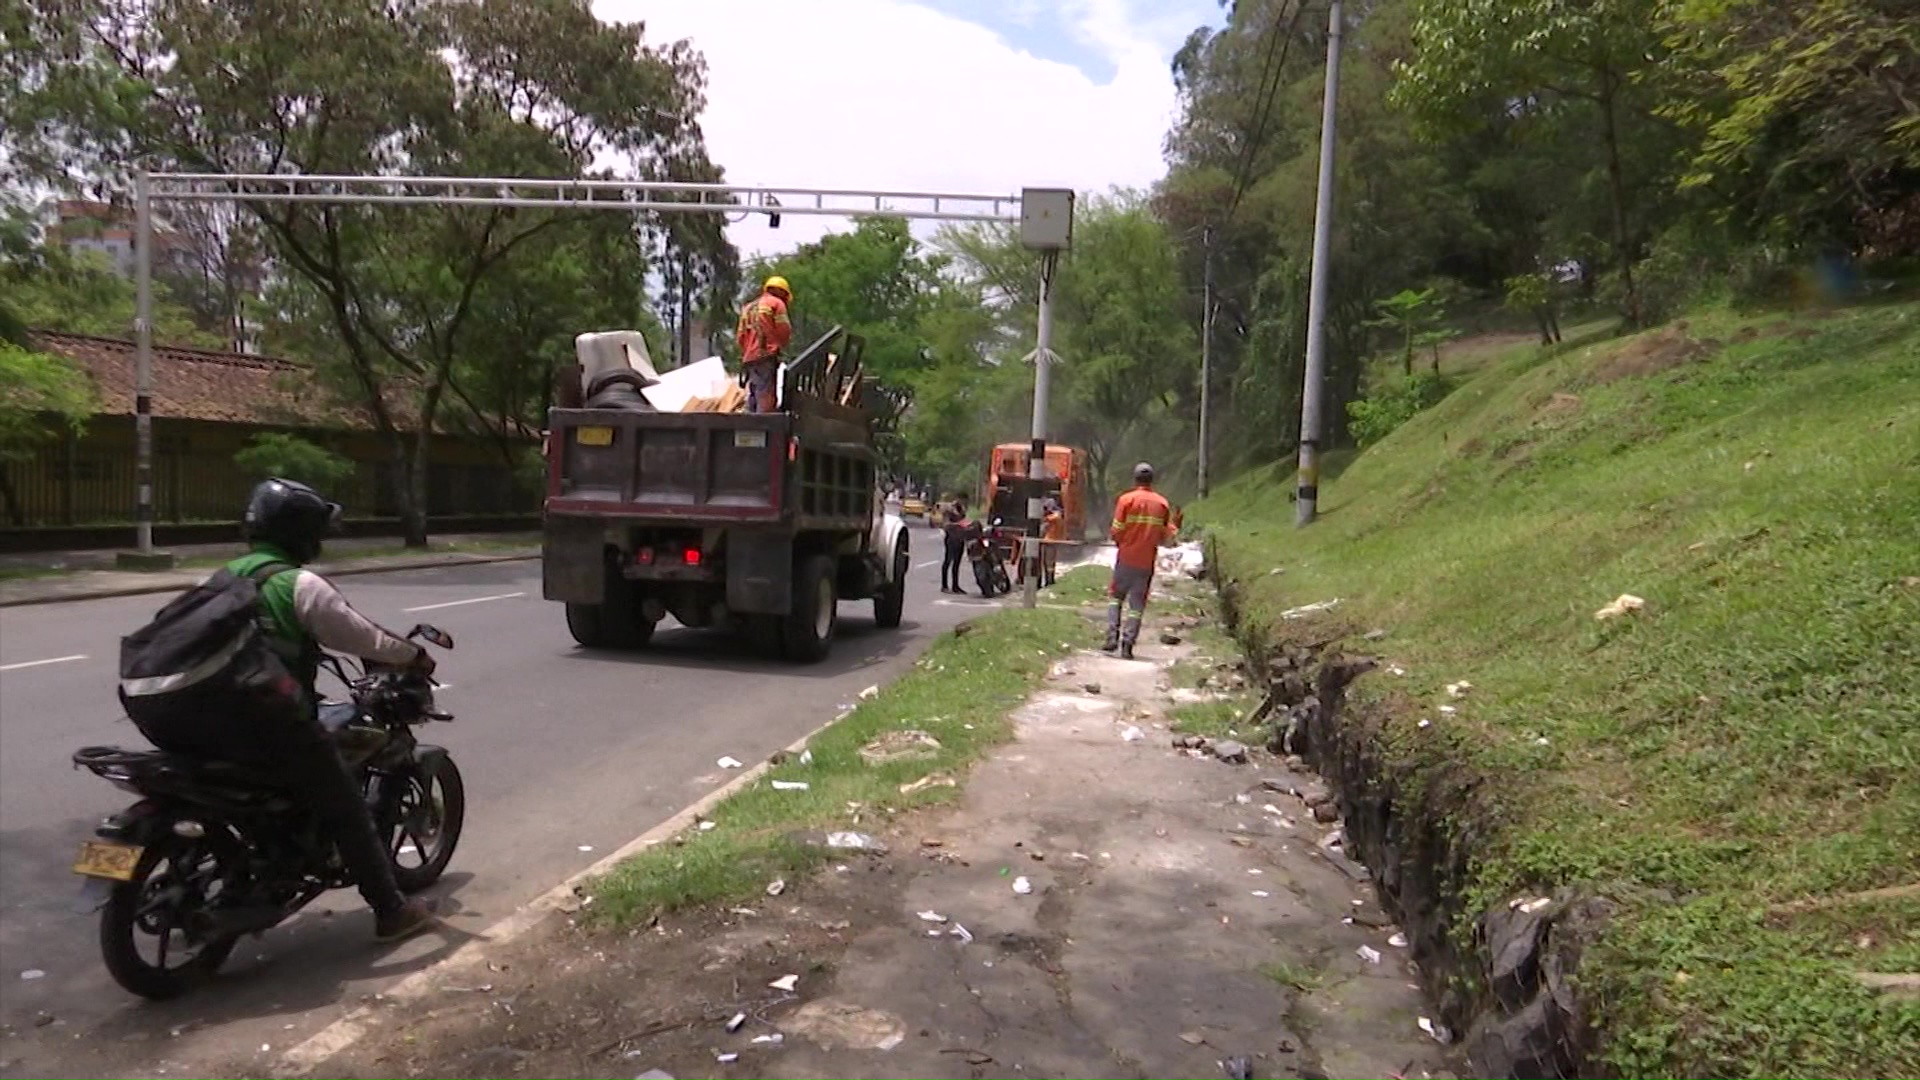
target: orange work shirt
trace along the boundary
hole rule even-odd
[[[786,302],[769,293],[763,293],[741,309],[736,331],[743,362],[750,363],[772,359],[789,343],[792,332]]]
[[[1066,526],[1064,515],[1059,512],[1050,512],[1043,516],[1043,530],[1042,534],[1044,539],[1057,541],[1066,539]]]
[[[1149,569],[1154,566],[1160,546],[1174,535],[1170,505],[1165,498],[1149,488],[1136,488],[1122,495],[1116,502],[1109,538],[1119,547],[1115,557],[1119,564],[1138,569]]]

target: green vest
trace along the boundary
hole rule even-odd
[[[249,576],[269,563],[283,563],[289,568],[275,573],[258,585],[261,612],[260,627],[308,695],[312,698],[319,668],[320,646],[299,623],[295,611],[295,591],[299,563],[271,545],[257,545],[254,550],[227,563],[224,569],[236,576]]]

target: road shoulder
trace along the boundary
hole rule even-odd
[[[630,868],[712,893],[706,900],[675,904],[669,891],[593,888],[576,905],[418,995],[380,1010],[363,1038],[303,1067],[327,1076],[530,1075],[633,1076],[654,1068],[676,1076],[1218,1075],[1244,1065],[1251,1075],[1443,1075],[1445,1051],[1419,1029],[1421,1001],[1400,948],[1353,872],[1321,849],[1326,831],[1305,802],[1261,782],[1282,775],[1275,763],[1225,764],[1213,752],[1175,748],[1171,666],[1192,659],[1193,645],[1167,644],[1135,664],[1084,651],[1046,662],[1046,682],[1003,717],[1009,740],[984,746],[962,789],[925,785],[893,799],[839,800],[840,782],[817,776],[804,791],[770,786],[842,751],[816,740],[816,761],[784,760],[746,792],[837,801],[826,830],[861,834],[885,847],[831,848],[756,818],[746,833],[813,852],[808,870],[761,861],[785,846],[757,849],[747,880],[719,880],[702,871],[706,846],[738,866],[747,836],[721,837],[726,820],[753,812],[755,802],[726,803]],[[948,732],[959,725],[919,713],[894,717],[890,731]],[[915,740],[849,727],[866,748],[907,746]],[[914,771],[892,759],[871,768],[890,784]],[[915,675],[934,674],[952,648],[932,650]],[[1056,611],[1085,642],[1098,628]],[[889,694],[862,706],[889,713]]]

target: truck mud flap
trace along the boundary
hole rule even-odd
[[[787,533],[734,530],[727,535],[726,605],[731,611],[744,614],[785,615],[791,611],[794,538]]]
[[[542,565],[544,599],[579,604],[598,604],[603,601],[606,583],[605,526],[600,520],[550,517],[545,522]]]

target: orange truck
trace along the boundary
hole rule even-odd
[[[1018,559],[1018,537],[1025,534],[1027,508],[1022,481],[1026,478],[1031,447],[1026,443],[1008,443],[995,446],[988,454],[983,505],[988,510],[988,524],[998,520],[1000,535],[1009,539],[1007,557]],[[1076,447],[1048,444],[1043,492],[1062,503],[1066,539],[1076,543],[1086,538],[1090,477],[1087,452]]]

